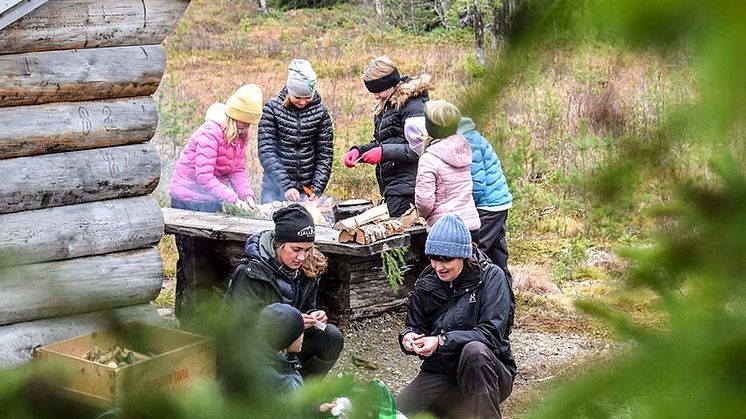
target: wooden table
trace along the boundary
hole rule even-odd
[[[417,277],[427,262],[424,256],[424,243],[426,235],[424,226],[412,227],[405,232],[368,245],[353,243],[339,243],[337,239],[339,232],[325,226],[316,226],[316,244],[329,260],[327,272],[321,276],[318,305],[327,311],[330,318],[343,327],[351,320],[380,315],[385,312],[402,308]],[[225,290],[231,273],[242,257],[244,245],[247,238],[262,231],[275,229],[273,221],[236,217],[222,214],[163,208],[166,233],[187,235],[209,246],[216,258],[222,261],[222,266],[217,267],[216,277],[206,282],[192,275],[187,281],[200,288],[210,287],[217,290]],[[382,271],[381,252],[400,247],[408,247],[405,257],[405,264],[401,269],[405,282],[395,294],[391,289],[386,276]]]

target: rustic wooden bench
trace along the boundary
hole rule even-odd
[[[316,226],[316,244],[329,260],[329,267],[320,280],[319,306],[326,310],[332,321],[343,327],[351,320],[380,315],[385,312],[402,308],[417,277],[427,262],[424,256],[425,227],[419,226],[408,228],[404,234],[395,235],[367,245],[352,243],[338,243],[337,238],[339,232],[324,226]],[[224,289],[233,270],[243,255],[243,250],[246,239],[255,233],[274,229],[274,222],[267,220],[241,218],[222,214],[163,208],[166,234],[183,234],[205,242],[222,263],[216,274],[217,283],[211,284],[199,283],[199,278],[187,279],[201,286],[210,285],[218,289]],[[392,249],[407,247],[404,257],[405,264],[400,268],[405,282],[394,293],[382,268],[381,253]]]

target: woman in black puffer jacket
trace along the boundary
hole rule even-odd
[[[404,125],[407,118],[424,116],[424,104],[429,99],[428,90],[432,88],[430,75],[424,74],[415,77],[401,76],[391,60],[387,57],[378,57],[371,62],[362,76],[366,87],[379,102],[375,108],[373,141],[365,145],[353,146],[343,157],[343,163],[348,167],[354,167],[359,159],[363,162],[376,165],[376,177],[381,195],[385,200],[391,217],[397,217],[404,213],[414,202],[414,190],[419,156],[409,145],[404,135]]]
[[[262,184],[261,203],[275,201],[298,201],[305,188],[310,197],[322,195],[327,185],[331,171],[333,155],[333,139],[332,120],[319,94],[315,91],[316,75],[308,61],[295,59],[290,63],[288,81],[277,97],[270,100],[265,104],[258,131],[258,154],[264,170]]]

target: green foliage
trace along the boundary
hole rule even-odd
[[[394,292],[398,292],[399,287],[403,284],[404,278],[401,271],[401,267],[405,265],[404,255],[409,249],[408,245],[407,247],[395,248],[385,251],[381,253],[382,269],[386,275],[390,286]]]
[[[267,2],[268,6],[285,10],[305,8],[319,8],[328,7],[347,2],[344,0],[268,0]]]
[[[192,132],[201,122],[195,115],[200,102],[196,99],[185,99],[179,96],[176,88],[180,83],[179,77],[172,77],[166,85],[161,87],[158,93],[157,108],[159,120],[158,129],[158,134],[171,145],[170,155],[175,158],[187,142]]]

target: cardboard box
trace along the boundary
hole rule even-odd
[[[140,322],[125,323],[121,331],[105,330],[73,338],[37,348],[35,355],[37,362],[50,362],[67,369],[71,376],[62,385],[63,394],[89,406],[107,409],[119,404],[127,392],[180,391],[198,379],[215,379],[215,350],[212,340],[195,334]],[[148,355],[149,359],[142,360],[130,365],[115,368],[84,359],[84,354],[95,346],[103,350],[110,348],[117,344],[133,351]]]

